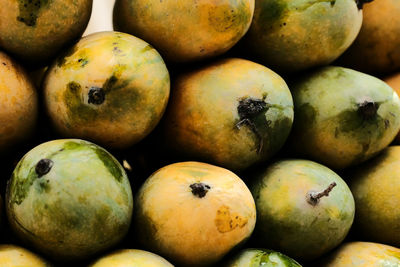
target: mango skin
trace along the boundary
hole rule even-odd
[[[17,1],[2,1],[2,7],[0,11],[0,47],[12,54],[23,62],[33,66],[43,66],[49,63],[61,50],[81,36],[87,25],[90,17],[92,6],[92,0],[21,0]]]
[[[315,259],[337,246],[344,240],[353,222],[355,210],[354,200],[349,188],[346,184],[335,172],[320,164],[308,160],[289,159],[278,161],[264,169],[254,179],[250,189],[255,200],[257,211],[257,224],[253,235],[257,238],[257,245],[279,251],[297,260],[310,260]],[[307,194],[311,191],[320,192],[324,190],[333,182],[337,184],[327,196],[322,197],[319,202],[314,206],[307,202]]]
[[[130,266],[135,267],[173,267],[173,265],[163,258],[153,253],[142,250],[134,249],[123,249],[114,252],[105,256],[104,256],[88,267],[126,267]]]
[[[0,244],[0,266],[5,267],[51,267],[52,265],[41,258],[37,255],[21,247],[14,245],[8,245]]]
[[[38,110],[38,95],[31,81],[22,67],[6,54],[0,51],[0,136],[0,153],[10,148],[30,136],[36,123]]]
[[[382,244],[377,243],[365,242],[350,242],[342,245],[336,250],[332,253],[324,257],[320,264],[315,266],[326,267],[383,267],[400,266],[400,249],[390,246]]]
[[[244,48],[252,53],[254,59],[278,72],[294,72],[329,64],[337,58],[349,47],[356,37],[360,29],[363,17],[354,0],[294,0],[256,0],[254,16],[250,29],[244,38]]]
[[[142,186],[136,196],[135,212],[133,218],[134,239],[138,239],[141,246],[146,249],[154,252],[181,266],[207,266],[217,262],[234,247],[245,241],[251,234],[255,226],[256,214],[254,200],[249,190],[243,181],[229,170],[208,164],[197,162],[180,162],[163,167],[151,175]],[[210,187],[207,193],[201,198],[192,193],[191,185],[195,183],[204,183]]]
[[[392,87],[397,94],[400,95],[400,73],[396,73],[383,79],[388,85]],[[396,144],[400,144],[400,131],[396,136],[394,140],[395,145]]]
[[[269,267],[267,266],[290,267],[301,267],[301,265],[294,260],[281,253],[275,251],[264,249],[259,249],[249,248],[241,251],[228,263],[223,267],[259,267],[264,266]]]
[[[127,232],[130,225],[133,205],[132,191],[125,171],[115,158],[102,148],[90,142],[74,139],[62,139],[47,142],[35,147],[25,155],[17,165],[8,184],[6,192],[6,210],[9,222],[14,232],[25,242],[48,256],[58,261],[69,261],[83,259],[111,247],[120,241]],[[53,160],[53,165],[48,173],[40,177],[35,169],[38,162],[44,158]]]
[[[400,53],[399,49],[400,43],[400,2],[396,0],[381,0],[368,3],[363,6],[363,23],[359,34],[354,42],[350,47],[338,60],[336,64],[342,65],[353,69],[368,73],[379,74],[388,74],[392,72],[400,70]]]
[[[167,61],[176,62],[185,62],[198,60],[219,55],[224,53],[239,41],[239,40],[247,31],[249,27],[253,16],[254,8],[254,0],[226,0],[170,1],[148,0],[116,0],[114,11],[114,29],[132,34],[148,42],[156,47]]]
[[[153,130],[161,118],[168,102],[170,87],[169,73],[162,58],[151,45],[131,35],[117,32],[99,32],[84,37],[75,45],[58,58],[49,69],[44,80],[44,96],[47,111],[55,127],[63,136],[79,138],[91,141],[110,148],[125,148],[139,142]],[[105,92],[104,101],[100,104],[89,103],[89,92],[94,87],[101,88]]]
[[[400,175],[398,171],[400,167],[400,146],[390,146],[375,158],[365,163],[350,170],[348,175],[349,179],[349,185],[354,195],[356,206],[356,214],[354,228],[365,240],[373,241],[398,247],[400,247],[400,211],[398,207],[400,206],[400,197],[399,193],[400,187]]]
[[[163,130],[165,142],[170,150],[186,156],[215,164],[233,170],[243,170],[254,164],[268,160],[283,146],[289,134],[293,120],[293,103],[291,94],[285,82],[278,74],[263,66],[247,60],[235,58],[228,58],[210,64],[191,72],[179,76],[173,86],[174,90],[168,108],[164,117]],[[266,103],[267,109],[259,113],[253,121],[262,138],[263,146],[259,152],[260,139],[250,126],[245,124],[238,129],[236,125],[240,120],[238,109],[239,101],[245,98],[250,98],[262,100]]]
[[[299,156],[308,158],[319,162],[333,169],[343,169],[362,162],[376,155],[391,143],[400,129],[400,99],[390,86],[375,77],[342,67],[328,66],[305,75],[300,79],[290,84],[293,97],[296,116],[288,143],[290,148]],[[377,113],[370,118],[364,118],[359,109],[359,104],[367,100],[373,102],[378,106]]]

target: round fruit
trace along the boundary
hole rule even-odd
[[[326,257],[321,262],[318,266],[323,267],[395,267],[400,266],[400,249],[382,244],[366,242],[350,242],[342,245],[336,250],[332,253]]]
[[[365,5],[363,11],[363,23],[359,34],[354,42],[339,60],[340,63],[360,71],[371,73],[388,73],[394,71],[399,70],[400,66],[400,50],[398,49],[400,45],[400,2],[397,0],[379,0]]]
[[[0,47],[1,47],[21,60],[35,66],[40,65],[45,65],[57,55],[62,48],[79,38],[87,26],[90,17],[92,5],[92,0],[27,0],[11,1],[2,1],[2,5],[0,11]]]
[[[283,254],[271,250],[263,249],[256,249],[250,248],[243,250],[239,253],[225,266],[228,267],[267,267],[271,266],[271,267],[275,266],[282,267],[301,267],[301,265],[294,260],[288,257]]]
[[[314,160],[336,169],[341,169],[364,161],[372,157],[381,151],[392,142],[400,128],[400,102],[399,98],[392,88],[382,81],[374,77],[349,69],[331,66],[319,69],[309,74],[305,75],[290,86],[293,96],[296,117],[289,141],[290,146],[300,155]]]
[[[101,32],[92,34],[83,38],[64,55],[60,56],[49,70],[44,82],[44,89],[46,105],[51,118],[59,132],[68,137],[75,137],[90,140],[108,147],[119,148],[125,148],[138,142],[151,132],[159,121],[166,107],[169,95],[170,86],[169,73],[161,57],[155,49],[145,42],[133,36],[124,33],[114,32]]]
[[[173,267],[173,265],[163,258],[153,253],[141,250],[133,249],[123,249],[125,250],[120,250],[105,256],[96,261],[94,264],[90,265],[90,267]]]
[[[283,252],[289,256],[297,259],[308,260],[314,259],[332,249],[342,242],[352,225],[355,210],[353,197],[347,185],[336,173],[324,166],[311,161],[290,159],[278,161],[271,165],[255,178],[251,191],[255,200],[257,209],[257,223],[254,235],[259,245]]]
[[[137,194],[134,219],[135,236],[144,247],[184,266],[203,266],[212,264],[219,260],[234,247],[249,238],[255,226],[256,215],[255,204],[250,192],[243,181],[233,173],[226,169],[203,163],[195,162],[183,162],[169,165],[160,169],[148,178]]]
[[[362,21],[362,12],[354,0],[311,1],[303,0],[297,1],[283,0],[257,0],[255,6],[254,17],[249,31],[244,40],[245,47],[260,61],[274,70],[288,72],[298,71],[317,66],[329,64],[342,54],[351,44],[356,37],[360,29]]]
[[[351,177],[349,184],[354,196],[356,205],[356,214],[354,227],[364,239],[392,245],[398,247],[400,246],[400,187],[400,174],[398,171],[400,167],[400,146],[391,146],[386,149],[379,155],[375,158],[351,170],[349,177]]]
[[[284,80],[278,75],[264,66],[246,60],[233,58],[219,61],[195,71],[188,73],[177,78],[174,89],[166,115],[163,127],[167,145],[174,151],[231,169],[238,170],[244,169],[255,163],[265,161],[274,155],[284,144],[292,126],[293,118],[293,103],[291,94]]]
[[[84,258],[110,247],[120,241],[127,232],[130,224],[133,206],[132,193],[128,179],[124,170],[115,158],[105,150],[94,144],[86,141],[74,139],[65,139],[46,142],[36,147],[27,153],[17,165],[9,182],[6,194],[6,208],[9,221],[13,229],[21,239],[44,253],[57,260],[72,260]]]
[[[396,74],[390,76],[384,79],[384,80],[388,85],[392,87],[397,94],[400,95],[400,73],[396,73]],[[396,144],[400,144],[400,132],[399,132],[394,140]]]
[[[14,61],[4,53],[0,51],[0,134],[0,152],[11,147],[22,140],[27,138],[32,131],[36,123],[38,107],[38,97],[36,91],[24,70]]]
[[[221,54],[230,49],[247,32],[252,20],[254,9],[254,0],[220,0],[216,1],[210,0],[184,1],[170,1],[148,0],[137,1],[135,0],[116,0],[114,11],[114,28],[118,30],[132,34],[147,41],[156,47],[160,52],[168,61],[183,62],[197,60]]]
[[[0,245],[0,266],[5,267],[20,267],[18,266],[25,267],[50,267],[51,265],[42,259],[37,255],[21,247],[13,245]]]

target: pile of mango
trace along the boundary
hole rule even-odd
[[[319,267],[400,267],[400,98],[400,0],[224,0],[2,0],[0,6],[0,267],[74,266],[117,267],[217,266],[222,267]]]

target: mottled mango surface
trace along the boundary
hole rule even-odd
[[[400,95],[400,73],[396,73],[392,75],[385,78],[384,80],[388,85],[392,87],[397,94]],[[400,132],[399,132],[396,137],[394,141],[396,144],[400,144]]]
[[[0,266],[5,267],[50,267],[52,266],[37,255],[21,247],[14,245],[8,245],[2,244],[0,247]]]
[[[354,228],[365,240],[368,240],[400,247],[400,173],[400,146],[390,146],[375,158],[349,171],[349,185],[353,193],[356,204],[356,214]]]
[[[78,39],[87,26],[90,17],[92,5],[92,0],[9,0],[1,2],[0,17],[0,47],[19,58],[21,60],[35,66],[46,64],[57,55],[64,46]]]
[[[382,244],[367,242],[350,242],[342,245],[336,250],[325,258],[326,259],[319,264],[314,266],[327,267],[395,267],[400,266],[400,249],[398,248]]]
[[[354,42],[348,50],[343,55],[339,60],[337,64],[341,64],[360,71],[379,74],[392,72],[400,69],[400,15],[400,1],[396,0],[380,0],[366,3],[363,8],[363,23],[359,34]]]
[[[203,163],[195,162],[183,162],[169,165],[160,169],[150,176],[140,189],[136,197],[135,213],[133,218],[135,234],[132,238],[138,238],[140,242],[146,249],[153,251],[182,266],[207,266],[219,260],[234,247],[249,238],[255,225],[256,213],[254,201],[249,190],[243,181],[233,173],[226,169]]]
[[[239,252],[232,260],[223,267],[301,267],[301,265],[294,260],[281,253],[275,251],[264,249],[259,249],[249,248]]]
[[[311,73],[303,75],[302,78],[290,84],[294,102],[296,116],[289,141],[290,146],[301,156],[310,158],[323,164],[336,169],[342,169],[364,161],[374,156],[390,144],[400,130],[400,101],[398,96],[390,86],[375,77],[352,70],[340,67],[329,66],[317,70]]]
[[[28,137],[32,131],[37,119],[38,103],[38,97],[35,88],[25,72],[17,63],[4,53],[0,51],[0,153],[6,149]]]
[[[104,256],[91,265],[89,267],[173,267],[173,265],[163,258],[153,253],[142,250],[134,249],[122,249],[124,250],[119,250],[112,253]]]
[[[231,58],[218,61],[192,72],[181,75],[173,86],[173,93],[167,110],[163,127],[167,145],[174,151],[228,168],[237,170],[244,169],[255,163],[267,160],[275,154],[284,144],[292,126],[293,118],[293,103],[291,94],[284,80],[278,75],[269,69],[263,66],[244,59]],[[246,117],[246,106],[248,113]]]
[[[336,59],[349,47],[356,37],[360,29],[362,21],[362,11],[357,8],[356,1],[352,0],[257,0],[255,6],[254,17],[250,28],[245,38],[245,47],[250,50],[256,60],[277,71],[290,72],[297,71],[328,64]]]
[[[69,260],[82,259],[112,246],[121,240],[127,232],[130,224],[133,205],[131,188],[125,171],[115,158],[104,149],[92,143],[86,141],[74,139],[64,139],[44,143],[31,150],[23,157],[14,170],[6,192],[6,206],[8,218],[12,228],[21,239],[52,258],[59,260]],[[44,159],[49,164],[42,164]]]
[[[250,188],[256,203],[257,211],[257,224],[254,234],[259,246],[273,249],[299,260],[310,260],[318,257],[332,249],[341,243],[347,234],[353,222],[355,209],[354,200],[349,188],[343,180],[334,172],[328,168],[315,162],[304,160],[291,159],[278,161],[267,167],[264,171],[254,178],[254,182]],[[321,192],[327,189],[331,183],[336,183],[328,195],[320,198],[319,202],[314,205],[310,204],[307,200],[309,192]]]
[[[218,55],[224,53],[234,45],[247,31],[249,27],[253,16],[255,0],[187,0],[183,1],[169,0],[160,1],[156,0],[116,0],[114,11],[114,29],[129,33],[143,39],[156,47],[165,58],[169,61],[178,62],[184,62],[196,60]]]
[[[149,44],[131,35],[117,32],[102,32],[92,34],[81,39],[77,44],[61,55],[49,69],[44,82],[44,89],[45,101],[49,115],[58,131],[66,137],[77,137],[110,147],[117,148],[125,148],[142,140],[158,123],[165,109],[169,97],[170,83],[169,74],[163,60],[156,50]]]

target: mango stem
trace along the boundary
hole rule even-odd
[[[320,192],[310,191],[307,194],[307,202],[312,205],[314,206],[318,204],[321,198],[325,196],[329,196],[329,194],[332,190],[337,184],[334,182],[332,182],[326,189]]]

